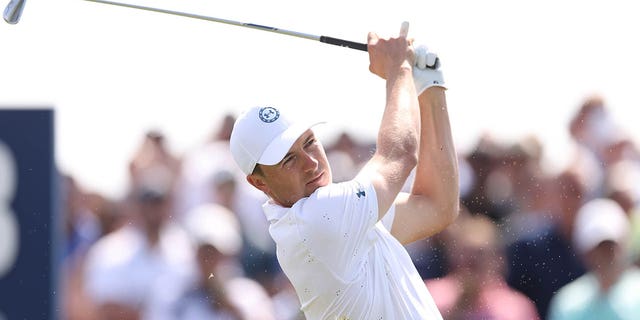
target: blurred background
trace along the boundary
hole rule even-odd
[[[0,24],[2,75],[0,79],[0,260],[0,319],[28,318],[97,319],[302,319],[295,294],[279,268],[261,207],[266,198],[248,186],[230,158],[227,143],[233,120],[243,109],[255,105],[275,105],[328,121],[319,130],[337,181],[351,179],[375,149],[375,137],[384,105],[384,82],[369,73],[366,53],[270,33],[77,0],[28,1],[18,25]],[[640,46],[632,38],[640,27],[634,7],[624,2],[572,1],[517,4],[507,1],[458,1],[439,3],[420,1],[325,1],[311,4],[292,1],[201,1],[139,0],[138,4],[242,21],[363,42],[368,31],[395,36],[402,21],[410,21],[409,35],[438,53],[442,59],[453,134],[459,157],[462,212],[458,222],[436,237],[407,247],[445,319],[494,319],[571,318],[559,302],[551,303],[558,290],[582,276],[596,273],[597,258],[576,236],[576,216],[591,200],[610,198],[625,214],[628,227],[614,230],[625,237],[602,241],[619,245],[624,262],[615,269],[626,270],[638,262],[638,205],[640,198],[640,128],[635,124],[640,97],[634,93],[635,76],[640,72]],[[46,293],[31,306],[11,293],[19,291]],[[627,310],[638,311],[638,301],[630,301]],[[638,284],[635,276],[623,283]]]

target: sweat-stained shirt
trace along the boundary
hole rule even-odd
[[[442,319],[440,313],[406,250],[390,233],[396,207],[391,207],[382,220],[378,222],[378,206],[375,190],[369,178],[360,174],[352,181],[333,184],[319,188],[307,198],[302,198],[290,208],[285,208],[269,201],[262,206],[270,223],[269,231],[277,246],[277,255],[280,265],[294,287],[301,303],[301,309],[308,320],[323,319],[377,320]]]

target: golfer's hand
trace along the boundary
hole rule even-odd
[[[401,69],[406,68],[410,69],[414,64],[414,56],[410,41],[407,39],[408,27],[408,23],[403,23],[398,37],[391,37],[387,39],[381,38],[375,33],[368,33],[368,50],[370,61],[369,70],[382,78],[386,79],[398,73]]]
[[[435,53],[429,51],[427,47],[423,45],[415,46],[414,52],[415,54],[415,63],[412,72],[417,94],[419,95],[424,91],[430,87],[435,86],[446,88],[442,72],[440,66],[440,60]]]

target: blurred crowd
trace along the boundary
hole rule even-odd
[[[629,319],[640,316],[640,164],[639,144],[614,122],[603,99],[591,96],[578,106],[567,128],[574,145],[566,151],[570,161],[559,169],[543,165],[545,146],[532,136],[513,143],[499,142],[487,135],[479,138],[474,147],[458,155],[462,212],[455,223],[433,238],[406,246],[444,319]],[[171,154],[162,132],[150,131],[144,136],[129,163],[129,185],[124,199],[112,199],[83,188],[71,175],[62,178],[64,230],[65,241],[61,283],[61,311],[65,320],[95,319],[266,319],[289,320],[303,319],[295,292],[277,264],[275,246],[268,233],[268,224],[261,207],[267,198],[248,184],[231,157],[228,144],[235,115],[227,115],[206,143],[181,155]],[[336,182],[352,179],[373,153],[375,142],[364,142],[345,132],[325,144]]]

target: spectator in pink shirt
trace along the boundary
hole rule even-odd
[[[522,294],[510,288],[505,281],[503,261],[503,250],[498,237],[498,231],[493,222],[483,215],[460,215],[456,223],[447,230],[452,246],[448,247],[450,271],[444,278],[430,279],[425,282],[444,318],[453,320],[460,319],[470,320],[477,319],[512,320],[528,319],[540,319],[532,301]]]

